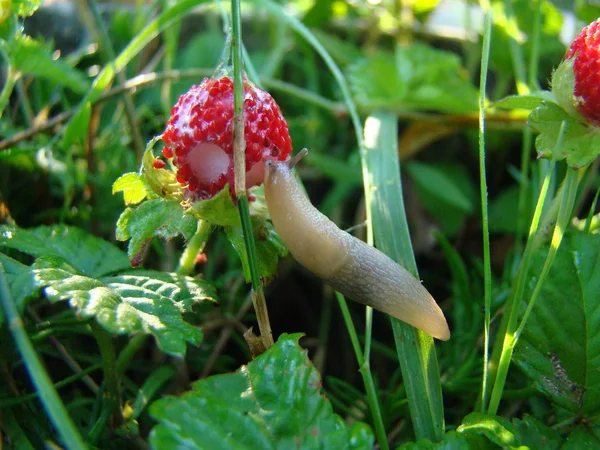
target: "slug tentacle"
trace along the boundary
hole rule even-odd
[[[351,299],[377,309],[418,328],[438,339],[445,340],[450,339],[450,333],[445,317],[436,302],[422,284],[405,269],[383,253],[340,229],[313,206],[298,186],[291,169],[307,152],[303,150],[288,162],[268,162],[265,174],[265,196],[274,226],[296,260],[321,278],[332,287]]]

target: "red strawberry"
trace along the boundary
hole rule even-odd
[[[233,83],[231,79],[224,77],[216,80],[205,78],[201,84],[193,87],[185,94],[181,96],[173,109],[162,138],[168,146],[163,149],[163,155],[167,158],[174,157],[173,162],[177,169],[177,181],[186,186],[187,193],[192,200],[211,198],[220,191],[228,182],[232,193],[234,181],[233,148]],[[278,106],[270,95],[245,79],[244,84],[244,102],[246,157],[246,188],[262,184],[266,160],[286,160],[292,150],[291,140],[287,124]]]
[[[553,76],[553,90],[559,103],[572,115],[574,109],[589,123],[595,126],[600,126],[600,18],[584,28],[574,40],[565,55],[565,59]]]

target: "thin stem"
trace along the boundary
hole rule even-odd
[[[132,337],[128,342],[124,349],[120,351],[116,364],[117,375],[119,378],[123,376],[136,353],[147,340],[149,335],[145,334],[139,334]]]
[[[181,256],[177,270],[177,273],[181,275],[188,275],[192,273],[196,264],[197,255],[202,252],[210,235],[212,228],[209,222],[202,220],[198,220],[196,232],[188,242]]]
[[[65,406],[57,392],[30,340],[25,330],[18,311],[8,287],[4,269],[0,262],[0,301],[8,326],[32,381],[39,395],[42,404],[49,418],[58,432],[65,446],[70,450],[83,450],[87,448],[80,434],[71,419]]]
[[[554,260],[563,238],[565,231],[568,226],[572,213],[574,204],[577,196],[578,180],[578,175],[572,167],[568,167],[565,179],[563,192],[561,198],[561,205],[556,226],[555,226],[547,257],[532,294],[528,305],[521,322],[515,334],[515,345],[521,334],[534,307]]]
[[[511,0],[504,0],[504,4],[508,26],[508,33],[509,49],[513,66],[517,91],[521,95],[527,94],[530,91],[527,83],[526,68],[521,48],[515,37],[510,33],[518,33],[519,31],[518,24],[512,6]]]
[[[119,426],[123,420],[121,409],[121,399],[119,377],[117,369],[117,363],[116,354],[111,335],[99,325],[92,320],[91,325],[94,336],[96,340],[102,357],[104,377],[102,394],[103,394],[103,415],[108,414],[112,417],[113,426]]]
[[[343,296],[337,291],[336,296],[346,325],[357,360],[365,388],[374,424],[376,437],[380,448],[384,450],[389,450],[389,444],[387,438],[375,387],[371,373],[369,360],[365,358],[362,351],[357,333],[355,328],[346,302]]]
[[[244,123],[244,92],[241,19],[240,0],[232,0],[231,4],[232,24],[232,53],[234,92],[234,120],[233,124],[234,146],[234,176],[235,190],[248,259],[252,284],[252,297],[264,348],[268,349],[274,343],[270,323],[266,301],[258,267],[254,235],[248,205],[246,186]]]
[[[498,408],[512,354],[512,347],[518,319],[523,298],[527,279],[535,246],[536,236],[539,230],[539,224],[553,172],[555,162],[552,160],[551,167],[544,180],[538,199],[532,220],[525,249],[511,297],[505,312],[508,316],[503,341],[497,341],[501,349],[494,354],[498,354],[498,364],[490,364],[489,370],[490,376],[494,376],[495,370],[495,379],[488,409],[488,414],[495,414]],[[562,143],[566,122],[562,122],[556,146],[557,151]]]
[[[587,233],[589,233],[596,208],[600,193],[600,186],[596,192],[596,193],[589,211],[583,231]]]

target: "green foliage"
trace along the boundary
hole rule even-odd
[[[577,232],[573,232],[564,238],[541,294],[515,353],[515,361],[530,378],[535,386],[554,403],[577,415],[587,415],[597,413],[600,407],[600,374],[597,369],[600,352],[600,321],[598,316],[600,309],[600,264],[598,260],[600,249],[600,236]],[[538,273],[543,263],[547,249],[542,248],[535,257],[532,270],[533,277]]]
[[[45,297],[52,302],[68,300],[82,318],[87,319],[92,318],[110,332],[117,334],[147,333],[156,337],[158,345],[164,352],[177,355],[185,355],[185,343],[199,344],[202,339],[201,330],[182,319],[182,313],[191,312],[194,305],[203,301],[216,299],[214,290],[206,281],[155,271],[131,271],[126,255],[110,244],[73,227],[56,226],[52,227],[41,227],[31,230],[9,227],[0,228],[0,246],[28,254],[37,258],[29,269],[3,256],[2,262],[8,262],[9,284],[18,304],[31,297],[37,289],[44,288]]]
[[[469,113],[477,110],[477,91],[468,79],[459,59],[454,53],[438,50],[421,43],[415,43],[408,47],[400,47],[395,54],[386,53],[358,60],[348,68],[348,78],[357,103],[365,109],[422,110],[430,110],[457,113]]]
[[[61,85],[78,93],[85,93],[89,87],[89,83],[86,77],[79,71],[70,66],[62,60],[53,58],[51,52],[40,42],[28,36],[21,35],[8,42],[4,41],[0,43],[0,51],[5,52],[16,69],[27,75],[32,75],[41,78],[45,78],[54,83]]]
[[[553,103],[546,102],[534,110],[530,116],[530,125],[540,133],[536,139],[536,147],[541,157],[552,157],[558,160],[566,159],[568,165],[576,169],[586,166],[595,160],[600,152],[600,135],[595,128],[586,126],[574,119],[564,110],[559,106]],[[555,152],[561,126],[564,121],[566,124],[561,147]]]
[[[116,239],[123,241],[130,240],[128,248],[128,254],[133,266],[137,266],[141,264],[146,248],[153,238],[158,237],[168,240],[180,235],[189,240],[193,235],[196,229],[196,220],[190,215],[186,214],[179,202],[170,200],[158,199],[153,199],[144,202],[136,208],[127,207],[117,222]]]
[[[151,414],[159,423],[151,432],[150,441],[152,448],[158,449],[182,446],[204,449],[228,449],[285,448],[370,449],[373,445],[373,435],[366,425],[359,423],[347,426],[341,418],[333,413],[331,404],[322,396],[320,375],[308,359],[305,351],[298,344],[299,335],[282,334],[274,346],[235,373],[215,376],[196,382],[191,391],[178,398],[163,398],[152,405]]]

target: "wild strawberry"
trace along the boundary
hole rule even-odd
[[[553,74],[552,83],[552,88],[559,104],[568,112],[576,117],[580,115],[590,124],[600,127],[600,18],[584,28],[574,40],[565,55],[565,59]]]
[[[153,163],[153,167],[156,169],[162,169],[166,167],[166,163],[162,160],[160,159],[155,159]]]
[[[234,181],[233,148],[233,83],[230,78],[224,77],[216,80],[205,78],[200,85],[194,86],[185,94],[181,96],[173,108],[163,136],[164,141],[168,146],[163,148],[163,155],[167,158],[174,157],[173,162],[177,169],[177,181],[185,186],[189,197],[194,200],[211,198],[220,191],[228,182],[232,193]],[[246,187],[258,186],[263,182],[265,165],[266,160],[286,160],[292,150],[291,140],[287,124],[278,106],[270,95],[245,79],[244,84],[244,104],[246,155]]]

